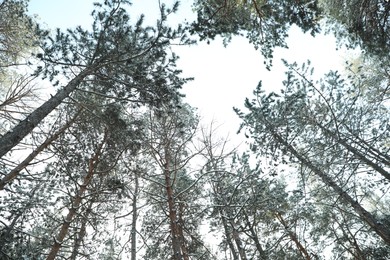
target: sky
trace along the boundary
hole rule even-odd
[[[219,38],[209,44],[202,42],[192,46],[176,46],[172,49],[180,56],[177,66],[183,70],[183,76],[196,78],[183,87],[183,92],[186,96],[185,101],[197,108],[203,125],[207,125],[214,120],[216,125],[220,125],[219,133],[224,136],[228,135],[234,146],[243,142],[243,137],[235,135],[240,125],[240,120],[233,111],[233,107],[243,108],[245,98],[252,98],[252,93],[260,79],[267,90],[278,90],[281,86],[286,68],[282,65],[281,60],[283,58],[290,62],[302,63],[310,59],[315,69],[315,75],[319,77],[330,70],[341,69],[347,55],[345,50],[336,52],[336,42],[332,36],[319,35],[314,38],[304,34],[297,28],[293,28],[287,41],[289,49],[276,48],[274,58],[274,65],[271,71],[266,70],[260,52],[254,49],[247,39],[240,37],[234,37],[231,43],[225,48]],[[49,28],[54,29],[58,27],[62,29],[71,28],[79,25],[90,28],[92,21],[90,16],[93,0],[30,0],[29,13],[36,15],[39,22],[45,24]],[[134,0],[129,12],[134,16],[133,21],[135,22],[142,12],[146,17],[145,23],[152,24],[158,19],[158,0]],[[190,21],[196,17],[191,8],[192,0],[182,0],[178,13],[169,19],[170,23],[175,24],[185,20]],[[172,1],[160,0],[169,6]]]

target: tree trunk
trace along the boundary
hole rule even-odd
[[[358,202],[348,195],[346,191],[345,191],[324,172],[313,164],[302,155],[289,143],[280,136],[275,130],[272,125],[267,122],[268,129],[277,142],[284,146],[284,147],[304,165],[306,166],[318,176],[319,176],[324,183],[335,191],[345,203],[349,204],[361,218],[365,222],[384,240],[384,242],[390,245],[390,230],[378,221],[376,220],[374,216],[363,208]]]
[[[136,235],[137,229],[136,231],[137,217],[137,200],[139,185],[138,174],[136,171],[135,176],[135,185],[133,197],[132,206],[132,218],[131,237],[131,260],[136,260]]]
[[[296,235],[294,231],[293,233],[290,228],[282,216],[278,211],[276,214],[276,217],[283,226],[284,228],[287,232],[290,238],[296,245],[301,254],[304,256],[306,260],[311,260],[311,258],[305,247],[301,244]]]
[[[341,138],[335,133],[326,128],[320,124],[316,122],[316,125],[320,127],[320,128],[325,134],[329,136],[335,140],[344,147],[350,152],[367,165],[369,166],[379,173],[385,178],[390,181],[390,173],[388,172],[379,165],[372,161],[357,149],[349,144],[347,141]]]
[[[71,126],[76,119],[79,114],[80,114],[81,110],[73,117],[73,118],[58,130],[58,131],[48,138],[38,147],[22,162],[12,170],[11,171],[10,173],[3,177],[0,181],[0,190],[4,189],[5,185],[9,184],[13,179],[15,179],[20,172],[21,171],[28,166],[31,161],[41,152],[60,136],[67,129]]]
[[[231,220],[232,232],[233,238],[236,244],[238,251],[241,260],[247,260],[246,252],[245,251],[243,247],[239,232],[238,231],[234,226],[233,220],[232,222]]]
[[[233,256],[233,260],[239,260],[239,256],[238,253],[235,248],[232,240],[231,239],[231,233],[229,230],[227,220],[222,209],[220,207],[219,212],[224,229],[224,231],[228,245]]]
[[[187,249],[184,237],[184,225],[185,225],[183,216],[184,212],[184,203],[180,203],[179,205],[178,218],[178,226],[180,234],[180,236],[182,240],[181,242],[182,246],[181,245],[184,260],[189,260],[188,250]]]
[[[180,232],[178,224],[177,210],[175,206],[174,195],[171,178],[170,161],[171,160],[170,155],[170,151],[166,146],[165,151],[165,161],[164,170],[166,190],[170,223],[171,233],[171,237],[173,253],[173,260],[184,260],[182,250],[182,241]],[[169,146],[169,144],[166,145]]]
[[[255,245],[258,252],[259,250],[260,258],[262,260],[266,260],[267,258],[266,252],[264,251],[262,247],[255,231],[252,224],[250,223],[249,218],[245,211],[244,212],[245,220],[250,232],[251,236],[251,237],[255,243]]]
[[[81,224],[80,229],[76,236],[75,235],[75,240],[71,256],[70,257],[71,260],[76,260],[77,255],[79,254],[79,249],[86,233],[86,228],[88,220],[88,217],[92,209],[92,205],[94,204],[94,200],[91,200],[89,203],[84,215],[81,221]]]
[[[69,210],[67,215],[64,220],[59,233],[55,239],[54,238],[54,243],[47,257],[47,260],[54,260],[58,253],[62,245],[64,239],[68,232],[71,223],[81,203],[88,186],[92,179],[96,169],[96,167],[99,161],[99,158],[101,154],[103,146],[106,141],[107,137],[107,131],[105,131],[105,135],[101,143],[96,151],[94,155],[89,161],[88,168],[88,172],[84,179],[82,184],[81,184],[76,196],[72,202],[72,206]]]
[[[218,212],[223,226],[227,244],[228,244],[230,251],[233,257],[233,260],[239,260],[239,254],[236,249],[233,243],[232,238],[232,232],[233,231],[229,230],[228,220],[226,217],[227,212],[226,212],[224,208],[220,207],[218,207]],[[213,191],[216,197],[221,196],[220,194],[223,194],[219,185],[218,181],[215,183],[211,182],[212,188],[213,186]],[[213,168],[216,172],[217,176],[215,177],[219,178],[219,175],[217,166],[213,164]],[[225,199],[226,198],[222,198],[223,201],[219,201],[218,204],[221,203],[221,204],[226,206]],[[210,157],[213,159],[213,156]]]
[[[58,106],[63,102],[63,100],[69,96],[83,80],[86,77],[90,74],[93,68],[87,68],[82,71],[65,86],[65,87],[60,90],[53,96],[39,107],[37,108],[29,115],[11,130],[6,133],[5,135],[0,138],[0,158],[10,151],[14,147],[25,137],[48,115]]]

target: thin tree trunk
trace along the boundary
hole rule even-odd
[[[227,244],[228,244],[230,251],[233,257],[233,260],[239,260],[239,253],[237,252],[232,240],[232,232],[229,230],[228,221],[226,217],[226,213],[222,207],[218,207],[218,212],[222,223]],[[216,197],[221,196],[222,192],[220,187],[218,181],[216,183],[212,182],[211,181],[212,188],[213,186],[213,191]],[[212,169],[213,168],[217,175],[218,176],[215,177],[220,178],[220,174],[219,174],[217,166],[213,163]],[[211,151],[210,152],[210,157],[213,161],[214,157]],[[226,205],[225,200],[225,198],[223,198],[223,202],[221,202],[221,204]],[[220,203],[219,201],[218,204]]]
[[[236,244],[238,251],[241,260],[247,260],[246,252],[245,251],[243,247],[239,232],[238,231],[234,226],[234,223],[231,221],[232,232],[233,238]]]
[[[366,260],[366,258],[364,254],[360,248],[357,241],[355,237],[347,226],[346,227],[346,231],[344,228],[342,224],[338,222],[337,217],[333,215],[333,220],[337,223],[339,228],[342,232],[344,236],[345,237],[346,237],[349,242],[353,247],[353,249],[351,249],[347,246],[344,246],[344,248],[354,256],[354,259],[362,260]],[[346,244],[344,240],[344,239],[339,243]],[[336,238],[340,240],[337,235],[335,231]],[[345,222],[345,217],[344,220]]]
[[[228,221],[226,217],[226,213],[222,207],[218,207],[219,217],[220,215],[221,221],[223,226],[227,244],[228,244],[231,253],[233,257],[233,260],[239,260],[239,253],[237,252],[232,240],[232,232],[229,230]],[[213,188],[213,191],[216,197],[223,193],[220,190],[220,186],[219,188],[218,183],[219,182],[215,183],[212,182],[211,184]],[[218,173],[216,165],[213,165],[213,167],[216,172],[218,179],[219,177],[219,173]],[[224,201],[220,204],[227,205]]]
[[[90,74],[93,68],[87,68],[82,71],[65,86],[65,87],[60,90],[53,96],[39,107],[37,108],[29,115],[11,130],[6,133],[5,135],[0,138],[0,158],[10,151],[14,147],[25,137],[48,115],[58,106],[63,102],[63,100],[69,96],[83,80],[86,77]]]
[[[354,139],[350,138],[353,142],[363,148],[364,148],[370,153],[377,159],[388,166],[390,166],[390,156],[381,152],[381,151],[371,145],[365,140],[359,137],[358,135],[354,134],[352,130],[346,125],[343,126],[353,135],[353,137],[357,139],[358,140],[352,140]]]
[[[256,248],[260,255],[260,259],[264,260],[268,259],[267,258],[266,252],[263,249],[258,238],[256,233],[254,229],[252,224],[250,223],[249,218],[244,209],[244,212],[245,220],[249,229],[251,236],[251,237],[255,243]]]
[[[135,185],[133,197],[132,208],[132,219],[131,238],[131,260],[136,260],[136,235],[137,229],[136,231],[137,217],[137,200],[139,185],[138,174],[136,171],[135,176]]]
[[[306,166],[318,176],[319,176],[324,183],[335,191],[345,203],[349,204],[361,218],[365,222],[384,240],[384,242],[390,245],[390,230],[387,228],[377,220],[376,220],[374,216],[366,210],[355,200],[346,193],[335,181],[319,168],[313,164],[302,155],[289,143],[280,136],[275,130],[272,125],[267,122],[268,129],[277,142],[281,144],[294,156],[304,165]]]
[[[58,131],[48,138],[38,147],[29,155],[28,155],[24,161],[23,161],[17,166],[9,173],[0,180],[0,190],[3,190],[5,186],[11,182],[11,181],[17,177],[20,172],[21,171],[28,166],[31,161],[41,152],[46,148],[71,126],[78,116],[80,114],[81,110],[71,119],[71,120],[61,127]]]
[[[86,226],[88,221],[89,213],[90,215],[92,208],[93,203],[94,205],[94,200],[91,200],[89,203],[84,215],[81,221],[81,224],[80,229],[78,233],[75,237],[75,240],[71,256],[70,257],[71,260],[76,260],[76,258],[79,253],[79,249],[86,233]]]
[[[388,180],[390,180],[390,173],[388,172],[379,165],[372,161],[368,158],[362,153],[359,150],[352,146],[345,140],[339,137],[338,137],[336,133],[334,133],[317,122],[316,125],[320,127],[320,128],[326,135],[330,136],[334,139],[340,144],[344,147],[350,152],[356,156],[363,162],[372,168],[379,173]]]
[[[282,216],[278,211],[276,214],[276,217],[283,226],[287,232],[290,238],[296,245],[298,249],[305,258],[307,260],[311,260],[311,258],[305,247],[301,244],[296,235],[295,232],[292,232]]]
[[[220,210],[219,208],[219,212],[224,229],[224,231],[228,245],[233,256],[233,260],[239,260],[239,256],[238,253],[235,248],[232,240],[231,239],[231,233],[229,230],[227,221],[225,215],[224,217],[224,213],[221,208]]]
[[[62,243],[68,232],[71,223],[81,203],[88,186],[91,181],[96,170],[96,167],[99,161],[99,158],[101,154],[103,146],[106,141],[107,137],[107,131],[105,131],[105,135],[101,143],[95,153],[93,157],[89,160],[88,167],[88,172],[84,179],[82,184],[81,184],[76,196],[72,202],[72,206],[69,210],[67,215],[64,220],[59,233],[55,239],[54,238],[54,243],[46,259],[49,260],[54,260],[58,253],[62,245]]]

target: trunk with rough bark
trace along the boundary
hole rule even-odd
[[[267,255],[263,248],[262,247],[253,226],[254,226],[251,222],[250,224],[249,218],[246,212],[244,210],[244,215],[246,223],[246,224],[248,227],[249,231],[251,235],[251,237],[255,244],[256,248],[260,255],[260,259],[262,260],[266,260],[267,259]]]
[[[339,137],[338,134],[333,132],[322,125],[316,122],[316,125],[323,131],[325,135],[329,136],[333,139],[338,143],[340,144],[364,163],[379,173],[385,178],[390,181],[390,173],[378,164],[368,158],[366,155],[370,151],[365,151],[365,153],[360,152],[360,151],[351,145],[344,139]],[[390,165],[386,158],[379,158],[379,160],[388,165]]]
[[[165,163],[164,170],[167,200],[168,204],[168,211],[170,222],[171,236],[173,255],[173,260],[188,260],[188,256],[183,253],[186,252],[185,248],[184,240],[180,231],[178,215],[174,197],[174,191],[172,186],[173,184],[171,177],[172,172],[171,167],[171,161],[170,152],[168,148],[169,144],[168,143],[165,149]]]
[[[268,123],[268,127],[270,132],[277,142],[284,146],[286,150],[290,153],[319,177],[326,185],[330,187],[340,196],[341,200],[347,204],[349,204],[365,223],[366,223],[382,238],[384,242],[390,245],[390,230],[384,225],[379,222],[371,213],[366,210],[344,190],[323,171],[308,160],[302,155],[289,143],[281,136],[277,133],[273,127]]]
[[[107,130],[103,139],[99,146],[95,152],[94,156],[89,160],[88,167],[88,171],[83,180],[83,182],[80,186],[80,188],[72,201],[72,205],[68,212],[67,216],[64,219],[64,221],[58,234],[54,239],[54,243],[46,259],[49,260],[54,260],[56,257],[68,232],[70,225],[80,206],[83,198],[87,190],[87,188],[91,181],[96,171],[96,169],[102,150],[103,146],[106,141],[107,137]]]
[[[89,203],[84,215],[81,221],[81,225],[79,231],[76,235],[74,244],[71,256],[70,257],[71,260],[76,260],[79,253],[79,249],[81,245],[83,240],[86,233],[86,228],[88,221],[89,214],[91,213],[93,204],[94,204],[94,200],[91,200]]]
[[[39,107],[37,108],[29,115],[11,130],[9,131],[0,138],[0,158],[10,151],[14,147],[25,137],[48,115],[65,100],[90,73],[94,69],[90,68],[82,71],[74,78],[63,88],[60,90],[53,96]]]
[[[295,232],[291,231],[291,229],[285,221],[282,215],[278,212],[276,213],[276,217],[282,225],[287,232],[290,238],[296,245],[301,254],[303,255],[306,260],[311,260],[311,258],[305,247],[299,241]]]
[[[173,190],[171,186],[171,180],[168,173],[165,177],[166,181],[166,192],[168,199],[168,207],[170,223],[171,235],[172,246],[173,252],[173,259],[178,260],[184,260],[181,247],[182,249],[180,235],[178,224],[177,212],[176,211],[173,195]]]
[[[137,229],[136,231],[137,217],[137,201],[139,185],[138,175],[137,174],[139,173],[135,173],[135,185],[133,197],[132,208],[132,218],[131,237],[131,260],[136,260],[136,235]]]
[[[44,141],[41,145],[34,150],[31,154],[27,156],[25,160],[24,160],[10,172],[0,180],[0,190],[3,190],[5,186],[14,180],[23,169],[27,167],[32,160],[41,152],[45,149],[63,133],[71,126],[78,116],[80,114],[81,110],[72,118],[72,119],[63,126],[55,133]]]
[[[178,229],[179,227],[180,236],[182,240],[182,244],[181,249],[182,247],[183,256],[184,260],[189,260],[189,256],[185,240],[184,231],[184,224],[185,226],[184,219],[184,215],[183,217],[184,211],[184,205],[183,203],[179,203],[178,220]]]

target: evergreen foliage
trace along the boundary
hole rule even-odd
[[[169,8],[160,3],[160,15],[155,26],[144,26],[144,16],[133,22],[130,16],[131,2],[126,0],[107,0],[94,3],[93,22],[90,30],[80,27],[52,32],[42,29],[34,19],[26,14],[28,2],[23,0],[3,0],[0,7],[0,259],[171,259],[175,260],[210,259],[360,259],[369,260],[388,259],[390,254],[389,188],[390,168],[388,26],[389,1],[330,1],[195,0],[194,5],[198,20],[173,29],[167,22],[168,16],[174,14],[179,6],[178,1]],[[198,35],[201,40],[211,40],[221,35],[227,44],[234,35],[244,35],[265,55],[267,68],[271,67],[274,47],[287,47],[285,41],[292,24],[316,37],[322,27],[334,33],[339,40],[352,48],[359,46],[363,51],[359,59],[349,63],[343,72],[331,71],[319,79],[315,79],[310,61],[301,65],[284,61],[286,72],[281,91],[267,92],[260,82],[254,92],[254,97],[245,101],[246,111],[234,109],[243,122],[240,130],[248,139],[248,151],[228,150],[229,142],[219,137],[214,126],[203,127],[195,109],[185,102],[179,89],[192,78],[183,78],[176,62],[178,58],[172,51],[172,44],[192,44],[188,34]],[[32,84],[39,84],[46,79],[57,92],[36,106],[38,92]],[[27,66],[34,73],[21,75],[21,66]]]

